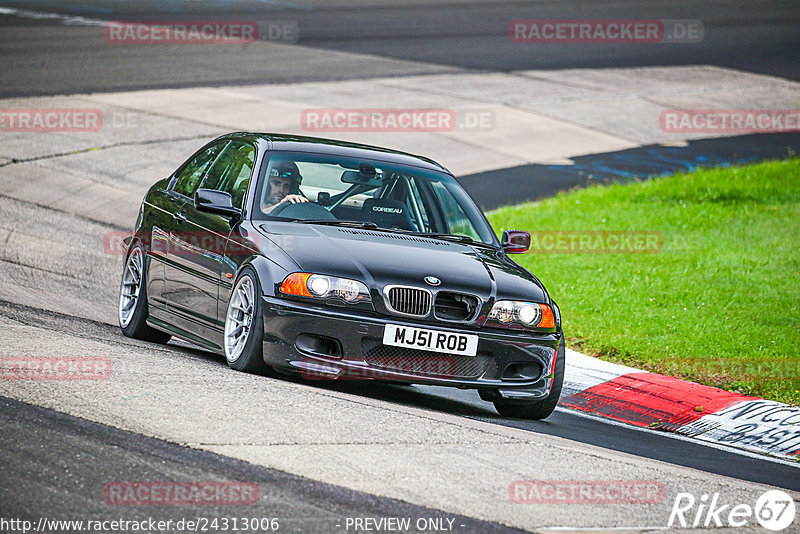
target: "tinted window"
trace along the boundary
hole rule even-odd
[[[187,162],[184,167],[180,170],[174,187],[174,191],[188,197],[192,197],[207,169],[219,154],[228,141],[223,141],[213,145]]]
[[[419,189],[421,181],[417,178],[415,178],[409,181],[411,191],[413,198],[411,199],[412,203],[412,211],[414,218],[421,218],[422,222],[422,227],[427,231],[431,231],[431,226],[425,206]]]
[[[203,179],[200,188],[224,191],[231,194],[234,206],[240,208],[248,185],[254,164],[255,156],[255,148],[250,144],[232,140],[221,153]]]
[[[445,183],[433,181],[431,184],[440,206],[443,211],[444,217],[448,227],[445,231],[449,233],[468,236],[474,239],[480,239],[476,231],[472,220],[468,217],[460,203],[456,199],[451,191],[452,186],[448,187]]]

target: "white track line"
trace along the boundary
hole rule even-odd
[[[98,19],[67,15],[56,13],[48,13],[22,9],[0,7],[0,15],[5,15],[36,20],[52,20],[65,25],[100,26],[104,25],[108,21]]]

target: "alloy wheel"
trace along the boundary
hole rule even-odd
[[[128,259],[122,279],[118,307],[119,320],[121,327],[126,328],[130,322],[136,310],[142,285],[143,270],[143,257],[141,249],[137,247],[133,250]]]
[[[225,325],[225,334],[224,341],[226,358],[230,363],[238,360],[242,353],[248,340],[253,320],[254,298],[253,282],[249,276],[243,276],[235,287],[228,308]]]

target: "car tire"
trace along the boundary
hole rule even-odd
[[[228,365],[233,369],[249,373],[262,374],[271,374],[270,369],[264,361],[263,356],[263,323],[261,291],[261,287],[257,276],[251,267],[245,267],[239,275],[234,285],[226,310],[223,348]]]
[[[139,242],[134,242],[129,249],[121,279],[118,306],[118,321],[123,334],[128,337],[141,340],[163,344],[167,343],[171,337],[170,334],[151,328],[146,322],[149,314],[147,296],[147,255]]]
[[[503,416],[524,419],[539,420],[547,418],[555,409],[558,403],[561,393],[563,385],[565,364],[565,343],[562,335],[556,358],[556,364],[553,383],[550,392],[547,397],[534,403],[512,403],[501,401],[494,401],[493,403],[499,414]]]

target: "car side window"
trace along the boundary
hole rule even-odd
[[[477,240],[481,239],[477,233],[471,221],[457,201],[442,182],[432,181],[431,184],[434,193],[437,197],[445,216],[445,218],[449,227],[447,231],[452,234],[465,235]]]
[[[177,193],[189,197],[193,196],[201,179],[205,174],[208,168],[217,157],[228,142],[227,140],[215,144],[205,150],[188,161],[186,165],[180,170],[177,176],[177,180],[173,189]]]
[[[249,183],[255,160],[255,147],[247,143],[236,141],[232,141],[218,157],[202,181],[200,188],[218,190],[230,193],[234,207],[241,208],[243,199]]]
[[[420,193],[418,179],[413,177],[410,181],[410,188],[414,204],[419,210],[422,220],[423,231],[431,231],[431,227],[428,214]]]

